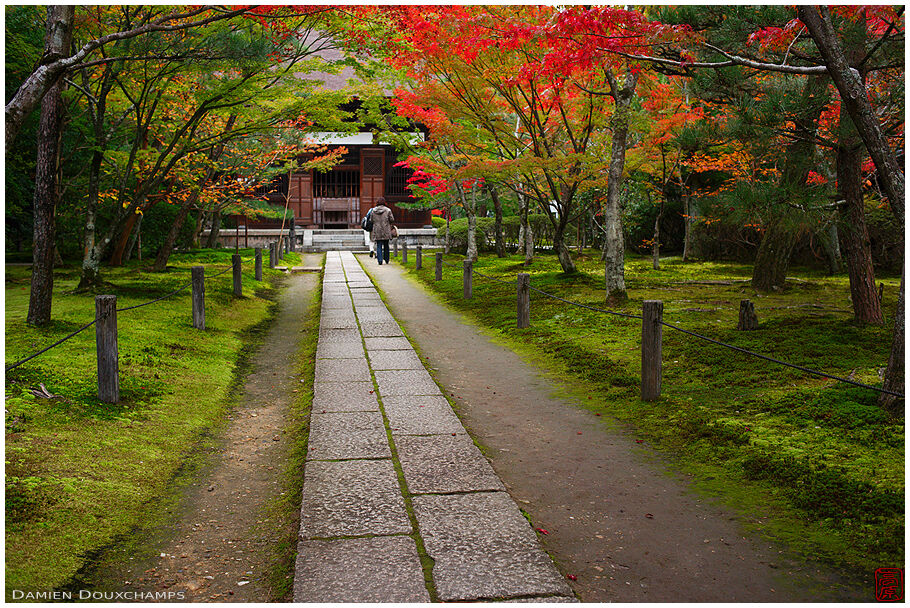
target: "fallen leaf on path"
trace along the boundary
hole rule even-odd
[[[577,576],[570,574],[566,576],[568,579],[573,581],[577,581]]]
[[[655,517],[652,514],[648,513],[646,513],[645,516],[647,518],[652,519]]]
[[[535,529],[540,533],[546,535],[550,534],[549,533],[547,530],[540,528]]]

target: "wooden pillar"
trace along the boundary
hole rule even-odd
[[[192,309],[193,327],[201,330],[205,330],[205,287],[204,266],[194,266],[191,268],[192,284]]]
[[[473,264],[472,260],[463,260],[463,299],[472,299],[472,288],[473,268]]]
[[[517,276],[517,328],[528,328],[530,325],[530,275],[526,273],[519,273]]]
[[[394,240],[393,238],[393,257],[397,258],[398,256],[398,241],[396,237]]]
[[[242,286],[241,263],[241,256],[237,254],[232,255],[233,277],[233,295],[236,297],[242,297]]]
[[[277,264],[277,260],[276,243],[272,241],[269,245],[269,249],[270,259],[269,264],[270,269],[274,269]]]
[[[435,255],[435,280],[438,281],[442,280],[443,254],[444,253],[438,252]]]
[[[422,267],[422,248],[421,244],[416,246],[416,251],[415,268],[419,271]]]
[[[255,281],[262,281],[262,247],[255,247]]]
[[[407,257],[408,251],[407,242],[403,242],[402,245],[402,264],[405,265],[407,264]]]
[[[641,397],[643,401],[653,401],[660,398],[662,374],[662,319],[663,305],[662,301],[644,301],[642,312],[641,381]]]
[[[112,295],[99,295],[95,297],[96,309],[96,339],[98,387],[98,396],[101,401],[107,403],[117,403],[119,399],[119,377],[118,354],[116,296]]]

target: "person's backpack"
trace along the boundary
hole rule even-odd
[[[361,223],[362,229],[368,232],[371,232],[373,228],[372,209],[370,209],[367,213],[362,219]]]

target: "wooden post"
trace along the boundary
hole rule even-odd
[[[255,281],[262,281],[262,247],[255,247]]]
[[[397,258],[398,256],[398,241],[396,237],[394,240],[393,238],[393,257]]]
[[[438,252],[435,255],[435,280],[438,281],[442,280],[443,254],[444,253]]]
[[[642,318],[641,377],[641,397],[643,401],[653,401],[660,398],[662,374],[662,317],[663,305],[662,301],[643,301]]]
[[[407,242],[403,242],[402,245],[402,264],[405,265],[407,264],[407,257],[408,251]]]
[[[472,260],[463,260],[463,299],[472,299],[472,290],[473,264]]]
[[[237,254],[232,255],[233,275],[233,293],[235,297],[242,297],[242,286],[241,263],[241,256]]]
[[[192,286],[192,309],[193,327],[201,330],[205,330],[205,289],[204,266],[194,266],[191,268]]]
[[[98,396],[101,401],[107,403],[117,403],[119,399],[119,382],[116,295],[99,295],[95,297],[96,309],[96,339],[98,386]]]
[[[270,269],[274,269],[276,267],[277,263],[276,243],[272,241],[269,245],[270,260],[269,265],[270,263]]]
[[[754,330],[758,328],[758,322],[753,303],[749,300],[741,300],[740,305],[738,327],[739,330]]]
[[[422,267],[422,246],[417,244],[416,249],[416,253],[415,268],[419,271]]]
[[[526,273],[519,273],[517,276],[517,328],[521,329],[530,327],[530,275]]]

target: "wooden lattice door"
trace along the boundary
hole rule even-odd
[[[385,153],[383,148],[363,148],[361,155],[361,174],[360,207],[361,218],[371,208],[376,205],[376,201],[384,195],[385,160]]]

